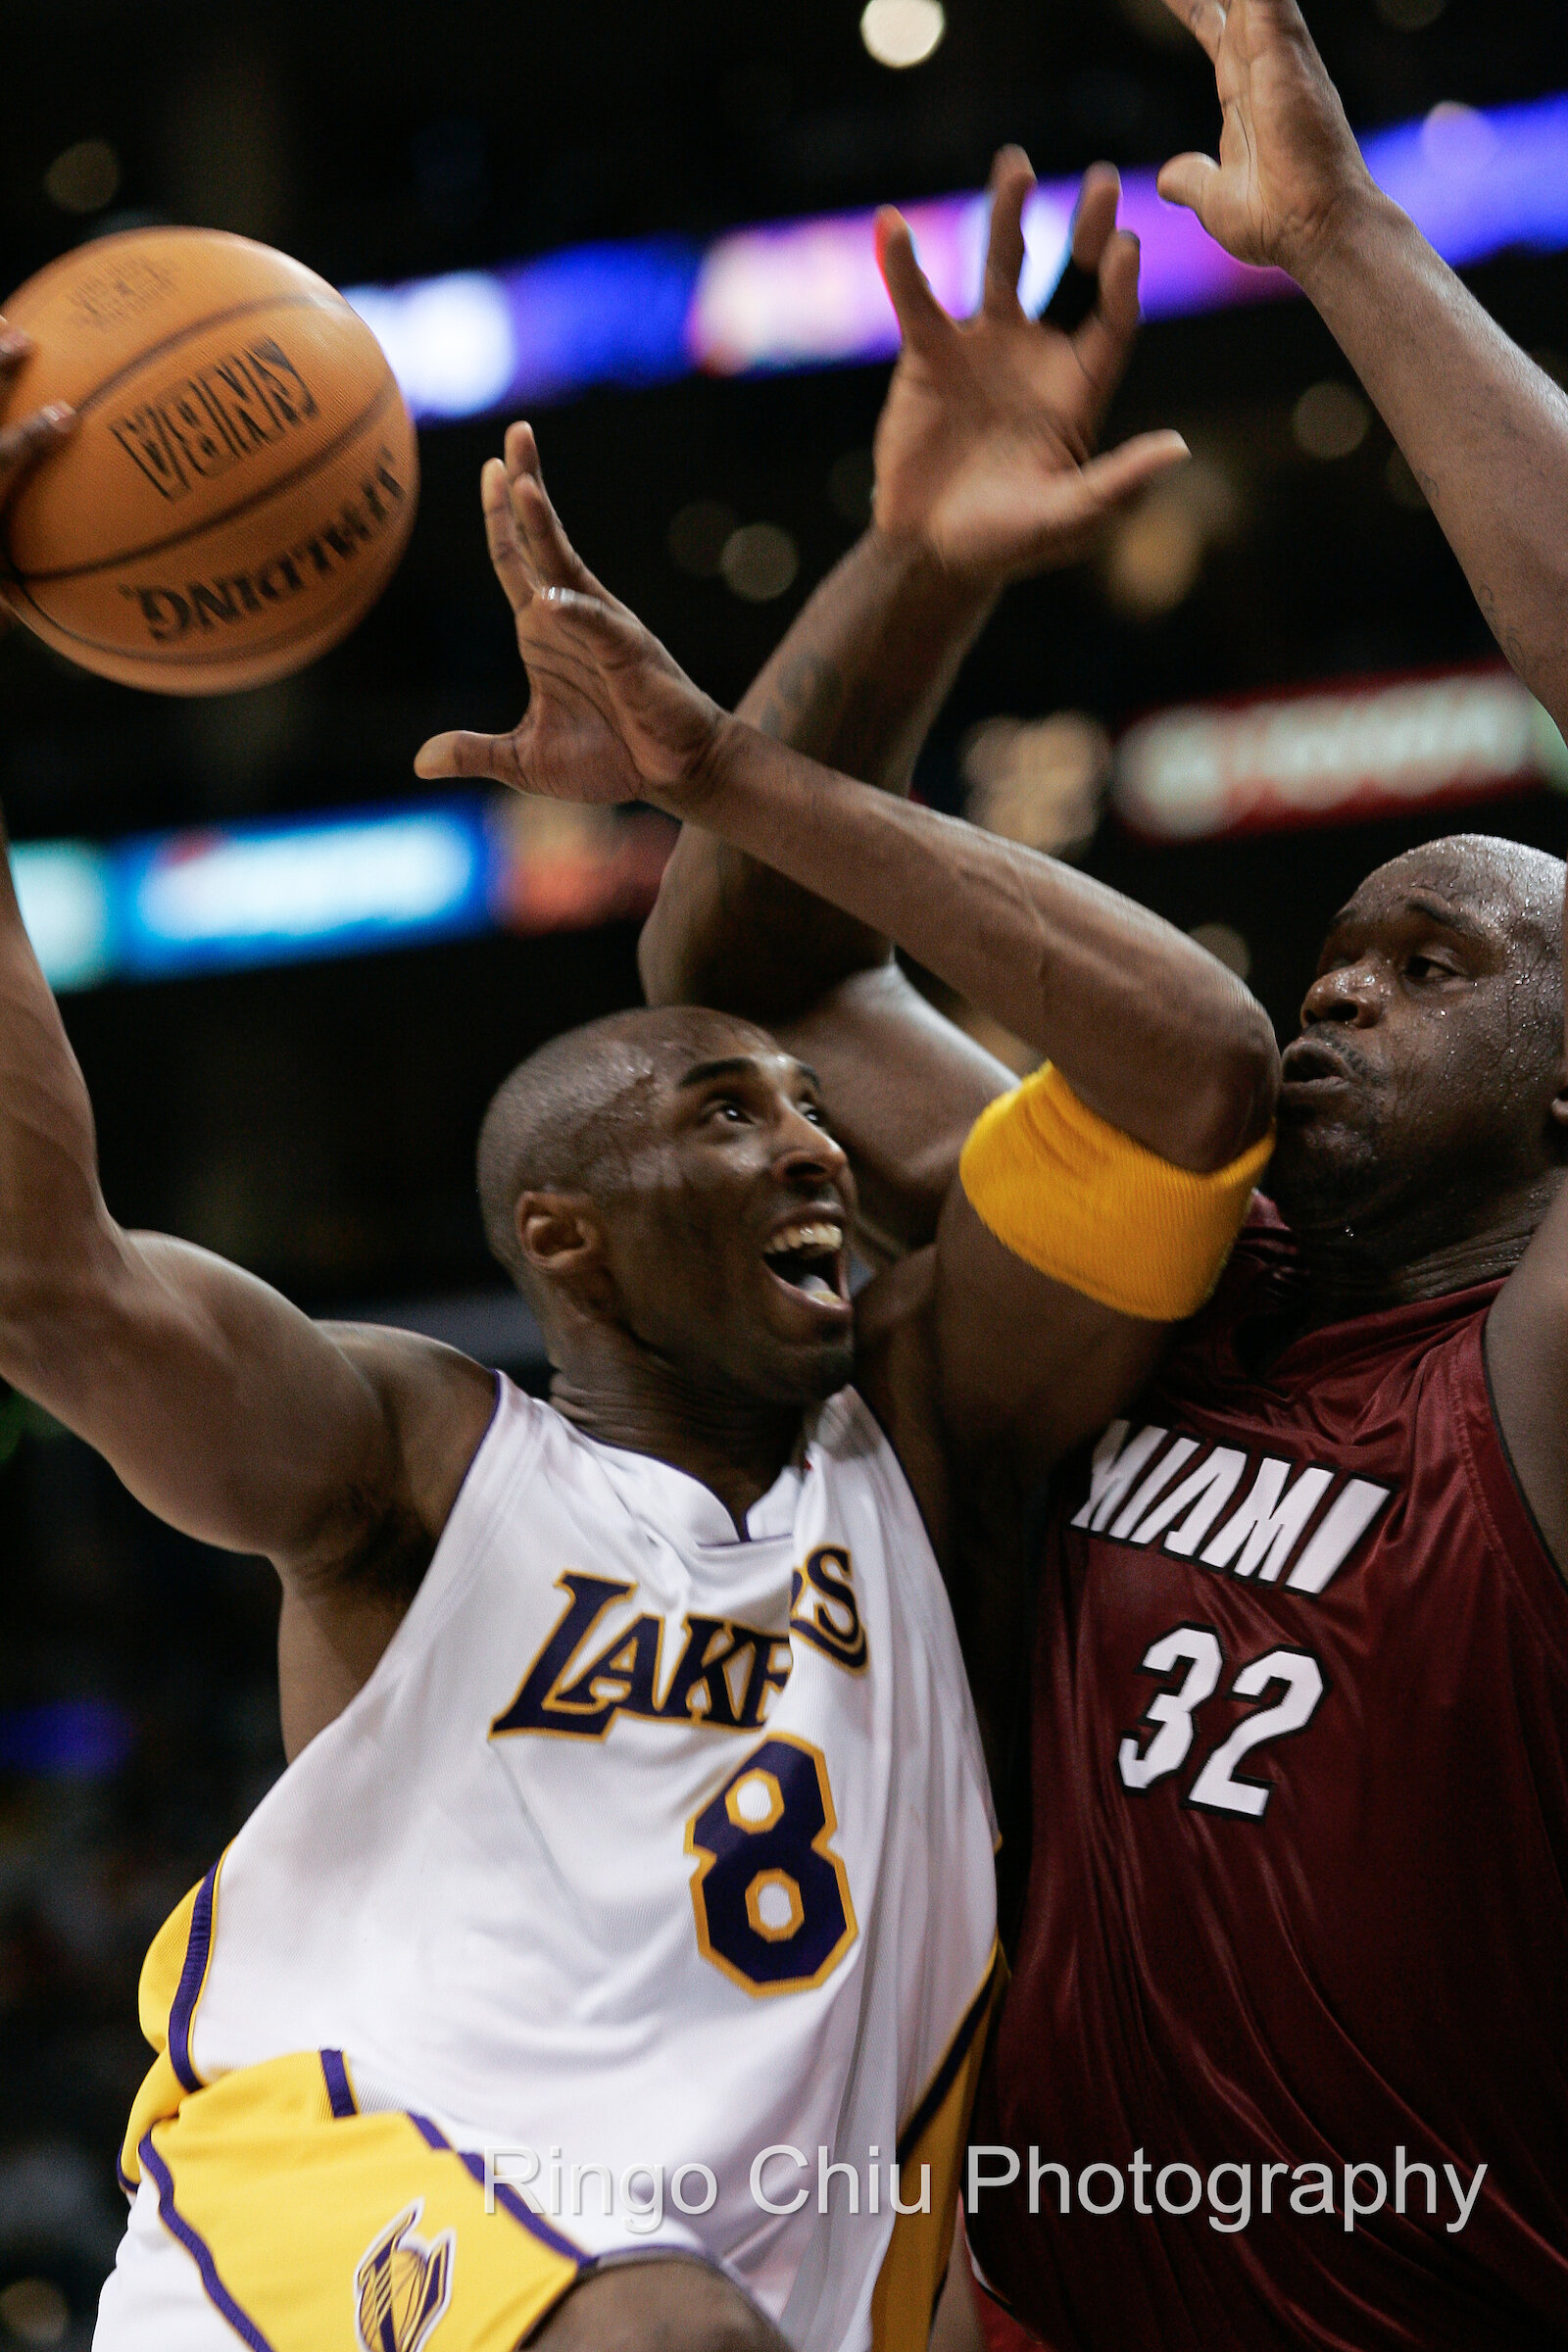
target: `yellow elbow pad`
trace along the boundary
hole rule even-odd
[[[1014,1090],[992,1102],[977,1120],[963,1148],[959,1172],[964,1193],[984,1224],[1009,1250],[1046,1275],[1118,1312],[1149,1321],[1178,1321],[1196,1312],[1211,1295],[1244,1219],[1254,1184],[1270,1157],[1274,1139],[1271,1132],[1227,1166],[1206,1175],[1181,1169],[1135,1142],[1084,1105],[1049,1061]]]

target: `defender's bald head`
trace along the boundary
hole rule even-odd
[[[1485,834],[1461,834],[1440,838],[1412,849],[1374,871],[1356,892],[1352,906],[1366,893],[1395,882],[1413,896],[1432,891],[1456,912],[1469,912],[1490,921],[1518,944],[1528,961],[1549,960],[1554,968],[1560,963],[1565,867],[1562,859],[1532,846]]]
[[[517,1200],[526,1191],[599,1194],[624,1177],[649,1091],[660,1078],[677,1084],[694,1066],[779,1051],[767,1033],[743,1020],[698,1007],[637,1008],[608,1016],[552,1040],[511,1073],[492,1099],[481,1128],[476,1155],[480,1202],[489,1248],[515,1281],[528,1283],[514,1219]]]

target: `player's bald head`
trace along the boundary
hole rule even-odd
[[[638,1008],[608,1016],[552,1040],[511,1073],[493,1097],[481,1127],[477,1154],[478,1187],[486,1236],[491,1251],[515,1281],[528,1281],[515,1224],[516,1203],[526,1192],[582,1193],[601,1200],[623,1183],[653,1090],[662,1079],[675,1081],[694,1063],[725,1056],[778,1052],[773,1040],[753,1024],[700,1007]]]
[[[1429,888],[1485,918],[1489,917],[1516,942],[1526,961],[1545,961],[1560,969],[1565,866],[1562,859],[1529,845],[1485,834],[1457,834],[1418,846],[1375,870],[1355,896],[1391,881],[1408,891]]]
[[[1461,834],[1429,842],[1375,869],[1334,918],[1302,1006],[1302,1033],[1284,1054],[1279,1141],[1270,1185],[1293,1226],[1339,1238],[1382,1230],[1389,1249],[1442,1249],[1484,1232],[1497,1219],[1519,1231],[1543,1211],[1564,1169],[1568,1115],[1564,1077],[1561,934],[1564,865],[1544,851],[1488,835]]]

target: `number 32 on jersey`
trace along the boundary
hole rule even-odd
[[[686,1825],[685,1850],[700,1861],[691,1887],[699,1947],[706,1958],[749,1993],[763,1996],[810,1989],[824,1982],[856,1939],[858,1929],[844,1864],[828,1842],[838,1827],[824,1757],[812,1743],[783,1733],[761,1742]]]
[[[1198,1809],[1261,1819],[1273,1793],[1274,1782],[1235,1771],[1244,1756],[1269,1742],[1306,1728],[1327,1688],[1321,1667],[1310,1651],[1282,1645],[1239,1667],[1226,1695],[1241,1700],[1274,1699],[1245,1716],[1200,1763],[1183,1802]],[[1167,1687],[1153,1694],[1139,1725],[1120,1740],[1116,1765],[1124,1788],[1142,1792],[1183,1767],[1195,1740],[1195,1713],[1218,1689],[1226,1663],[1221,1645],[1211,1627],[1182,1624],[1150,1645],[1140,1663],[1140,1672],[1167,1679]]]

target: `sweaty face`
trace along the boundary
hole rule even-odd
[[[1558,1164],[1549,1105],[1560,1079],[1562,1037],[1559,982],[1539,901],[1504,853],[1457,842],[1411,853],[1375,871],[1334,921],[1301,1008],[1301,1033],[1284,1054],[1277,1150],[1270,1180],[1283,1212],[1298,1231],[1362,1228],[1418,1210],[1441,1241],[1470,1232],[1487,1204]]]
[[[701,1383],[719,1382],[736,1395],[774,1402],[808,1403],[831,1395],[852,1377],[854,1318],[847,1280],[855,1187],[845,1154],[826,1129],[814,1073],[752,1034],[735,1041],[743,1049],[662,1071],[652,1082],[623,1192],[608,1211],[610,1261],[625,1316],[635,1334]]]

